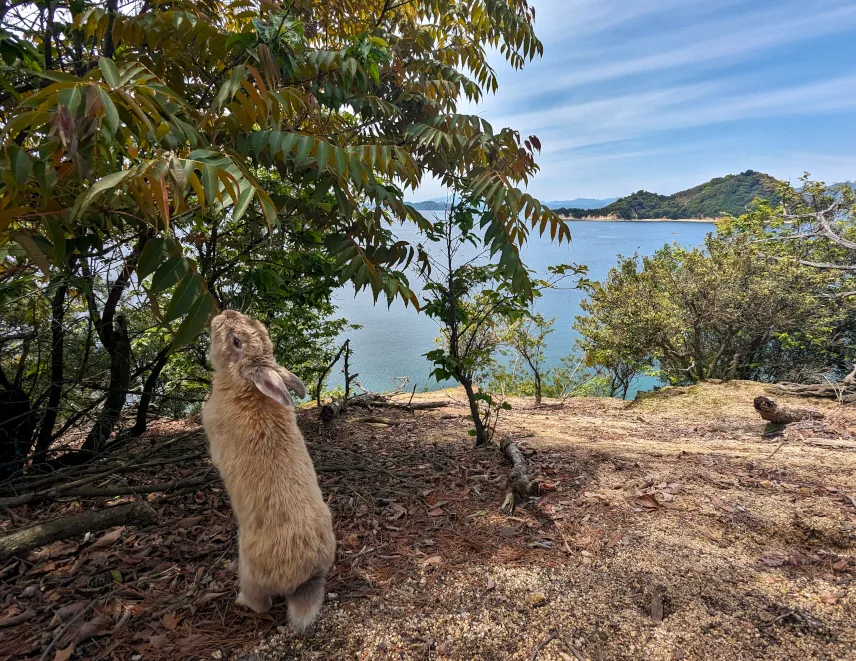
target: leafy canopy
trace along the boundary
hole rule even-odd
[[[421,254],[417,247],[395,240],[388,223],[410,219],[425,227],[426,219],[403,202],[404,193],[432,175],[450,187],[465,182],[480,205],[479,229],[516,287],[527,295],[532,287],[517,250],[531,230],[568,240],[568,227],[521,188],[537,170],[538,140],[456,111],[460,98],[476,101],[497,88],[497,78],[486,57],[487,49],[496,49],[517,69],[543,50],[533,31],[534,11],[525,0],[429,0],[395,3],[388,0],[297,0],[286,6],[266,2],[206,0],[125,4],[74,0],[70,3],[4,2],[0,19],[2,157],[0,161],[0,253],[4,269],[22,264],[35,265],[47,277],[73,270],[74,261],[97,258],[107,237],[141,236],[136,277],[151,295],[172,291],[161,318],[167,325],[184,318],[175,342],[182,345],[198,333],[217,303],[186,248],[191,225],[204,215],[239,220],[252,208],[259,210],[272,232],[281,231],[283,214],[303,216],[324,235],[325,247],[355,286],[418,304],[403,269]],[[272,195],[262,183],[272,176],[293,184],[292,191]]]

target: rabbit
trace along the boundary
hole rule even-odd
[[[271,340],[263,323],[228,309],[211,320],[210,358],[214,368],[213,388],[202,415],[213,462],[223,478],[239,527],[239,593],[235,604],[263,613],[271,608],[271,596],[286,596],[289,624],[296,633],[306,633],[314,624],[324,599],[326,574],[333,563],[336,547],[331,514],[319,487],[314,467],[296,420],[294,405],[289,389],[305,397],[305,386],[295,375],[275,362]]]

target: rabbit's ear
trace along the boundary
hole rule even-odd
[[[288,370],[280,366],[277,366],[277,370],[288,389],[296,393],[300,399],[304,398],[306,395],[306,389],[304,384],[298,377]]]
[[[287,407],[293,407],[294,403],[288,391],[288,388],[278,370],[268,367],[260,367],[252,370],[249,376],[250,379],[262,393]]]

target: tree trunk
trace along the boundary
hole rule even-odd
[[[122,525],[147,525],[153,523],[157,517],[155,511],[146,502],[136,502],[50,521],[18,530],[0,537],[0,560],[61,540]]]
[[[10,476],[20,470],[30,452],[35,424],[35,414],[31,407],[29,398],[25,391],[7,381],[4,375],[0,369],[0,479]]]
[[[53,439],[53,432],[56,421],[61,400],[64,374],[64,335],[63,324],[65,312],[65,302],[67,287],[59,286],[51,302],[51,321],[51,380],[48,398],[35,449],[37,453],[42,453],[50,447]]]
[[[520,450],[507,435],[502,441],[500,447],[503,453],[513,466],[507,478],[505,496],[500,509],[507,514],[513,514],[518,502],[532,494],[537,487],[537,483],[530,478],[526,459]]]
[[[534,375],[535,391],[535,402],[536,406],[540,406],[542,401],[542,385],[540,375],[536,371]]]
[[[148,418],[147,419],[149,409],[154,392],[161,373],[168,362],[170,355],[170,346],[166,346],[158,355],[144,384],[137,410],[135,423],[130,432],[130,437],[139,437],[146,431]]]
[[[98,452],[102,450],[107,440],[118,422],[125,403],[130,380],[130,343],[127,330],[127,323],[123,315],[117,315],[108,350],[110,357],[110,381],[104,405],[98,419],[83,445],[82,450],[92,452]]]
[[[764,396],[755,397],[754,403],[754,407],[763,419],[769,422],[780,424],[785,424],[802,421],[823,419],[824,415],[818,411],[811,409],[800,409],[796,408],[792,409],[781,407],[773,400]]]
[[[485,426],[481,418],[479,409],[471,381],[466,378],[458,378],[463,386],[467,395],[469,405],[472,419],[475,431],[476,443],[476,447],[487,445],[489,440]]]

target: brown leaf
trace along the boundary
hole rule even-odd
[[[196,602],[200,605],[207,603],[216,599],[228,593],[225,592],[208,592],[199,597],[198,601]]]
[[[848,565],[848,558],[841,558],[832,564],[832,568],[837,571],[842,571],[846,569]]]
[[[77,613],[85,607],[86,603],[85,601],[79,601],[59,608],[55,612],[50,624],[50,628],[54,628],[60,624],[64,619]]]
[[[120,527],[105,534],[90,545],[89,549],[100,548],[105,548],[111,546],[120,540],[125,527]]]
[[[108,634],[110,627],[110,618],[105,615],[100,615],[85,623],[78,629],[73,638],[75,643],[81,642],[89,638],[101,636]]]
[[[202,516],[192,516],[190,517],[185,517],[181,519],[177,522],[177,525],[182,528],[190,528],[202,522],[206,518]]]
[[[486,587],[486,591],[488,591],[492,590],[496,588],[496,584],[493,579],[489,576],[488,581]]]
[[[435,508],[427,512],[427,514],[431,517],[437,517],[442,516],[446,513],[440,508]]]
[[[618,532],[611,538],[607,544],[607,548],[612,548],[619,545],[623,538],[623,533]]]
[[[710,501],[717,507],[725,511],[733,514],[736,510],[734,507],[727,504],[721,499],[714,495],[710,496]]]
[[[36,616],[35,610],[29,609],[20,613],[0,618],[0,628],[3,628],[16,625],[29,620]]]
[[[786,561],[786,559],[780,556],[764,556],[759,559],[760,562],[764,564],[769,566],[776,567],[784,565]]]
[[[71,642],[68,647],[62,650],[56,650],[53,661],[68,661],[71,657],[74,651],[75,643]]]
[[[161,649],[167,642],[168,638],[166,634],[158,634],[156,635],[151,635],[149,638],[149,644],[156,649]]]
[[[173,613],[169,613],[163,617],[163,624],[165,628],[171,631],[175,631],[181,618],[181,616],[177,616]]]
[[[422,561],[422,565],[439,565],[443,563],[443,559],[441,555],[435,555],[429,557]]]
[[[832,605],[838,602],[843,595],[843,593],[836,592],[836,593],[827,594],[821,597],[821,602],[828,605]]]
[[[636,498],[636,502],[644,507],[648,509],[660,509],[662,506],[653,495],[649,494],[644,494]]]

